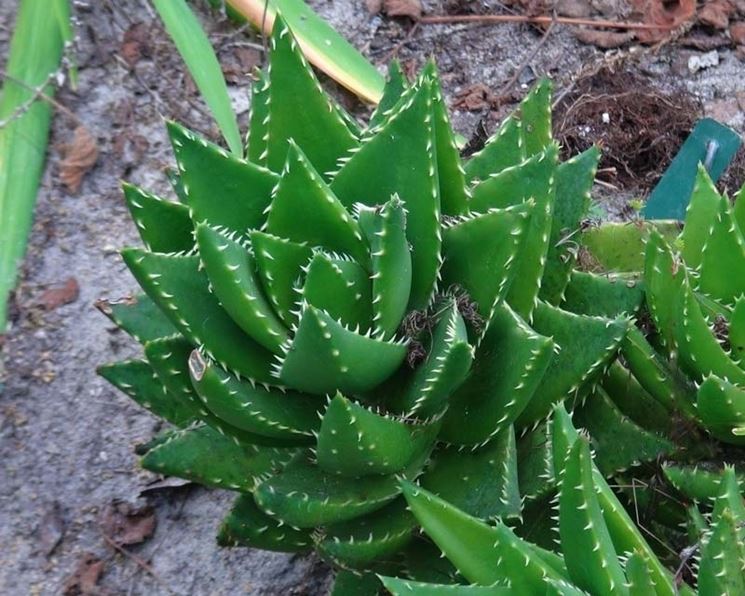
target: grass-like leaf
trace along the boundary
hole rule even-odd
[[[212,47],[199,22],[184,0],[154,0],[154,5],[164,23],[166,29],[174,42],[199,90],[212,113],[232,153],[242,158],[243,146],[235,114],[232,108],[221,69]]]
[[[52,111],[50,104],[41,97],[53,95],[53,87],[50,83],[51,76],[59,67],[69,26],[61,27],[61,23],[69,23],[69,4],[67,0],[21,0],[6,69],[7,77],[0,96],[0,333],[5,331],[8,295],[15,283],[18,267],[24,254],[39,183],[43,170]]]

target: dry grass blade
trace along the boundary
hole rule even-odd
[[[60,22],[69,22],[70,9],[68,0],[21,0],[10,49],[7,70],[9,77],[5,80],[0,97],[0,200],[0,333],[5,332],[8,295],[14,286],[19,264],[24,255],[39,183],[43,169],[53,106],[42,97],[53,94],[52,80],[59,68],[67,32],[60,26]]]

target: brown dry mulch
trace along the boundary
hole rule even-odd
[[[594,144],[600,145],[602,152],[598,179],[624,189],[650,189],[665,171],[703,112],[702,107],[696,99],[682,90],[671,93],[656,88],[651,80],[639,74],[626,71],[616,72],[604,69],[577,82],[571,91],[562,98],[556,107],[554,123],[554,134],[561,144],[565,158],[585,150]]]

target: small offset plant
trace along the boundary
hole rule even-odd
[[[179,201],[167,201],[132,186],[125,186],[126,199],[146,249],[124,249],[123,258],[145,293],[117,303],[101,302],[102,311],[144,345],[145,358],[101,367],[100,373],[148,409],[180,428],[153,439],[142,461],[144,468],[241,493],[218,534],[221,543],[285,551],[316,551],[340,568],[359,572],[370,570],[425,580],[438,565],[439,553],[416,537],[417,524],[402,495],[401,480],[413,481],[479,519],[518,519],[522,511],[515,435],[544,421],[555,403],[586,396],[616,353],[628,329],[627,317],[572,313],[562,308],[578,252],[572,239],[587,208],[598,157],[596,148],[560,164],[551,135],[549,83],[541,81],[480,152],[464,162],[457,151],[434,65],[430,64],[411,86],[393,64],[384,97],[365,128],[326,96],[280,17],[272,34],[270,63],[253,92],[246,161],[238,158],[174,123],[168,125],[178,167],[172,181]],[[342,582],[357,582],[354,575],[341,575]]]

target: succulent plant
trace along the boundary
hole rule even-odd
[[[521,538],[500,520],[490,525],[463,512],[429,492],[408,482],[403,483],[404,496],[425,532],[434,540],[470,585],[435,585],[383,577],[385,585],[393,595],[464,594],[582,594],[601,595],[610,594],[651,595],[691,593],[678,574],[674,575],[666,570],[621,504],[593,461],[588,440],[576,431],[563,405],[559,403],[549,424],[553,466],[550,472],[559,486],[554,508],[558,538],[556,552],[546,550]],[[698,593],[703,596],[741,594],[745,589],[745,509],[733,468],[727,467],[719,483],[706,516],[696,511],[698,526],[687,556],[696,561]]]
[[[676,410],[720,441],[734,445],[745,445],[745,367],[742,338],[745,313],[745,240],[742,227],[745,223],[745,201],[737,200],[732,208],[727,197],[719,194],[704,168],[700,167],[682,231],[678,222],[651,221],[637,224],[607,225],[588,233],[585,243],[601,268],[618,272],[642,271],[646,296],[644,314],[646,333],[637,330],[625,339],[622,352],[627,366],[645,390],[667,408]]]
[[[400,480],[417,480],[431,492],[482,519],[517,519],[522,512],[516,434],[540,425],[557,402],[582,402],[613,360],[630,326],[622,307],[639,294],[627,285],[608,312],[569,312],[566,298],[586,281],[571,271],[579,253],[574,238],[586,209],[599,155],[595,148],[560,164],[551,134],[549,82],[540,82],[479,152],[463,161],[456,146],[433,63],[410,86],[394,63],[382,101],[364,128],[325,93],[280,17],[272,34],[270,64],[254,87],[246,159],[237,158],[173,122],[168,125],[178,168],[171,178],[178,201],[168,201],[126,184],[125,197],[146,249],[126,248],[121,254],[145,294],[99,306],[112,320],[144,345],[144,358],[103,366],[99,373],[144,406],[176,427],[148,444],[141,464],[148,469],[241,493],[218,534],[221,543],[285,551],[315,550],[344,570],[405,570],[410,579],[429,578],[438,567],[436,550],[416,539],[416,521],[405,505]]]
[[[734,465],[741,484],[744,476],[741,447],[745,444],[745,367],[742,355],[742,333],[745,304],[744,292],[745,242],[743,238],[745,203],[742,190],[732,206],[726,196],[720,195],[702,165],[700,169],[684,222],[654,221],[604,225],[586,231],[581,243],[597,273],[616,279],[643,278],[643,292],[635,310],[638,326],[630,327],[622,343],[621,356],[600,383],[604,399],[589,401],[574,414],[574,421],[591,433],[599,467],[608,475],[640,462],[652,462],[643,483],[664,484],[667,488],[635,491],[634,500],[651,501],[667,508],[667,523],[657,529],[666,533],[670,527],[686,521],[685,504],[715,497],[724,472],[722,462]],[[624,441],[621,449],[611,446],[623,424],[637,439]],[[608,432],[612,425],[598,423],[601,401],[607,417],[615,409],[616,432]],[[619,478],[621,485],[628,484],[631,474]],[[644,470],[634,470],[633,477],[644,477]],[[686,535],[677,532],[677,538],[686,541]],[[582,300],[573,300],[582,310]]]

